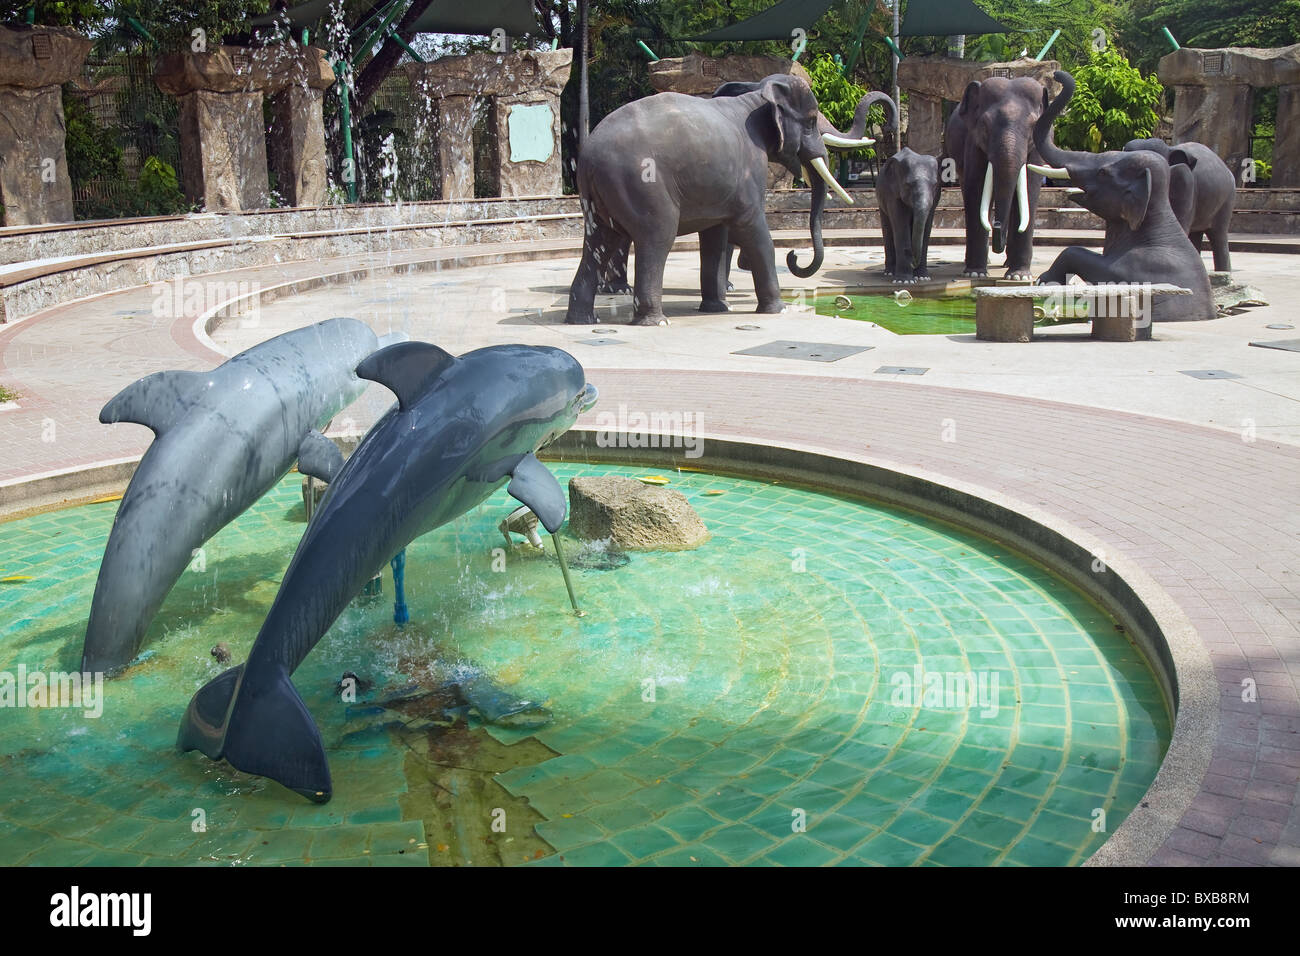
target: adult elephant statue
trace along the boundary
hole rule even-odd
[[[990,233],[994,253],[1006,253],[1006,279],[1029,279],[1033,247],[1033,230],[1040,188],[1039,177],[1029,178],[1026,164],[1039,158],[1034,154],[1033,129],[1043,110],[1045,87],[1033,78],[993,78],[969,83],[958,108],[953,111],[945,130],[945,154],[957,163],[965,213],[966,249],[963,276],[987,276]]]
[[[1200,250],[1203,237],[1208,237],[1216,271],[1231,271],[1229,248],[1229,228],[1235,202],[1236,180],[1231,168],[1209,147],[1197,142],[1186,142],[1171,146],[1159,139],[1135,139],[1125,144],[1124,151],[1148,150],[1161,155],[1173,166],[1184,163],[1191,170],[1193,185],[1189,201],[1180,202],[1178,196],[1170,195],[1177,213],[1182,212],[1179,219],[1195,247]]]
[[[1076,246],[1066,247],[1039,280],[1040,284],[1064,284],[1072,274],[1089,283],[1170,283],[1193,290],[1190,297],[1156,299],[1152,315],[1153,320],[1210,319],[1217,315],[1203,261],[1173,212],[1169,199],[1171,164],[1153,151],[1074,152],[1057,148],[1051,138],[1051,123],[1073,91],[1073,79],[1065,72],[1055,74],[1064,87],[1061,96],[1050,104],[1044,91],[1044,109],[1034,129],[1035,146],[1050,166],[1031,165],[1031,171],[1055,179],[1065,179],[1079,191],[1074,200],[1107,222],[1102,253]]]
[[[811,276],[823,262],[821,219],[828,187],[849,205],[853,201],[832,177],[822,136],[824,121],[808,83],[797,77],[778,73],[743,91],[703,99],[676,93],[662,93],[627,104],[608,115],[591,134],[577,162],[577,180],[585,224],[583,256],[571,286],[566,323],[595,324],[594,299],[599,282],[616,280],[630,245],[636,246],[633,324],[667,325],[662,309],[663,272],[674,238],[682,234],[700,233],[702,311],[726,312],[726,271],[730,242],[739,246],[754,277],[759,313],[778,313],[784,308],[776,275],[775,251],[765,218],[764,202],[768,162],[777,162],[806,179],[813,187],[809,226],[815,253],[808,267],[799,267],[794,251],[787,256],[787,266],[799,277]]]
[[[884,163],[877,178],[876,186],[885,250],[885,276],[892,277],[895,284],[906,284],[929,279],[928,262],[928,248],[935,210],[940,193],[939,164],[935,157],[917,153],[905,146]]]

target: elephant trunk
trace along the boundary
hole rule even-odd
[[[1045,107],[1034,127],[1034,142],[1040,154],[1049,166],[1047,170],[1036,168],[1035,171],[1053,178],[1068,178],[1068,173],[1064,176],[1058,174],[1063,173],[1069,158],[1069,153],[1055,146],[1051,134],[1054,121],[1063,111],[1073,95],[1075,88],[1075,81],[1069,73],[1064,71],[1056,71],[1054,77],[1062,85],[1062,91],[1054,100],[1050,100],[1045,89],[1043,95]]]
[[[911,206],[912,215],[911,244],[914,271],[919,272],[925,268],[924,254],[926,235],[926,227],[932,213],[932,197],[924,192],[919,191],[914,194]]]
[[[812,193],[810,217],[810,232],[813,244],[813,259],[807,267],[798,266],[796,254],[792,249],[787,256],[787,266],[792,274],[800,278],[808,278],[815,274],[823,264],[824,250],[821,221],[829,186],[823,178],[811,176],[806,170],[805,175],[812,186]]]
[[[865,135],[871,107],[876,103],[880,103],[886,107],[887,116],[883,129],[889,132],[897,127],[897,105],[888,94],[878,91],[872,91],[862,98],[856,108],[852,125],[848,131],[841,131],[835,128],[824,115],[818,113],[818,130],[825,144],[829,147],[851,149],[872,145],[875,141]]]
[[[1019,215],[1018,231],[1024,231],[1028,224],[1027,174],[1025,164],[1027,156],[1027,143],[1020,142],[1018,137],[1009,137],[990,152],[982,200],[982,224],[991,231],[993,252],[1001,254],[1005,249],[1007,229],[1011,221],[1012,202],[1016,202]],[[993,212],[993,223],[987,222],[990,205]]]

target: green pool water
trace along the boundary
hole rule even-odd
[[[223,669],[208,652],[220,640],[245,657],[304,525],[298,476],[292,475],[212,541],[166,601],[143,659],[106,685],[102,717],[60,707],[0,710],[0,863],[81,864],[760,864],[1076,865],[1096,850],[1146,792],[1168,744],[1168,710],[1142,656],[1101,609],[1047,572],[992,543],[906,512],[795,487],[698,473],[636,469],[631,474],[666,474],[702,515],[713,536],[694,552],[633,554],[626,563],[602,560],[571,542],[584,618],[572,615],[554,557],[505,548],[495,524],[514,506],[502,491],[480,510],[413,543],[407,554],[408,627],[391,624],[392,579],[385,573],[383,601],[349,609],[293,676],[330,752],[335,798],[319,807],[274,784],[174,749],[177,724],[193,692]],[[75,669],[91,593],[116,504],[111,501],[0,524],[0,575],[32,578],[0,586],[0,671]],[[466,660],[518,694],[549,702],[554,722],[533,732],[448,721],[420,695],[445,671]],[[974,694],[925,695],[925,674],[974,676]],[[349,703],[336,690],[345,670],[373,685]],[[621,472],[607,465],[552,465],[559,477]],[[904,691],[920,666],[922,684],[910,698]]]
[[[910,299],[897,300],[892,293],[878,294],[860,294],[851,292],[847,294],[852,304],[847,310],[837,306],[835,300],[842,292],[821,294],[814,297],[813,308],[819,314],[871,322],[899,335],[975,334],[975,301],[972,295],[925,295],[909,290]],[[1036,324],[1062,324],[1086,320],[1086,318],[1058,318],[1040,321]],[[1042,306],[1046,300],[1036,298],[1035,305]]]

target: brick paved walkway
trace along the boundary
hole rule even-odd
[[[1212,762],[1188,811],[1149,862],[1156,864],[1300,864],[1300,558],[1300,447],[1149,417],[1032,399],[913,384],[793,374],[589,368],[589,377],[601,389],[602,407],[695,411],[711,435],[802,448],[889,467],[920,471],[983,488],[1088,532],[1110,552],[1139,564],[1191,622],[1212,660],[1221,696]],[[142,453],[150,436],[139,426],[99,426],[96,412],[118,388],[157,368],[207,368],[220,359],[194,338],[190,318],[168,322],[151,316],[148,291],[135,290],[49,311],[0,331],[0,371],[22,369],[23,409],[0,415],[0,482]],[[289,278],[312,264],[295,264],[259,277],[264,284]],[[1247,679],[1258,689],[1256,701],[1241,700]],[[945,419],[952,423],[954,441],[944,441]]]

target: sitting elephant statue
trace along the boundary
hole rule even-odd
[[[768,162],[778,162],[797,175],[802,172],[813,189],[809,224],[814,253],[809,267],[799,267],[793,250],[786,258],[790,270],[801,277],[811,276],[823,262],[821,219],[828,187],[849,205],[853,201],[830,174],[823,134],[829,127],[806,80],[779,73],[737,92],[705,99],[669,92],[634,101],[610,113],[592,132],[578,159],[576,177],[584,215],[583,255],[570,290],[566,323],[595,324],[594,299],[599,283],[615,284],[625,266],[629,244],[635,246],[637,258],[633,291],[633,324],[667,325],[662,309],[662,283],[667,256],[677,235],[700,233],[702,312],[726,312],[726,274],[731,243],[739,246],[753,275],[759,313],[779,313],[784,308],[777,279],[774,246],[766,222],[764,205]],[[855,138],[832,131],[847,142]]]
[[[1158,153],[1173,166],[1183,164],[1191,170],[1190,192],[1185,186],[1177,196],[1171,186],[1171,201],[1180,222],[1196,248],[1200,250],[1203,237],[1208,237],[1215,271],[1231,271],[1229,248],[1229,228],[1235,202],[1236,178],[1231,168],[1209,147],[1197,142],[1185,142],[1172,147],[1159,139],[1135,139],[1125,144],[1124,151],[1147,150]]]
[[[972,81],[965,90],[959,107],[953,111],[945,128],[945,156],[954,160],[962,191],[966,234],[964,277],[987,277],[990,234],[994,253],[1006,253],[1006,279],[1029,279],[1033,247],[1033,233],[1042,179],[1028,176],[1026,163],[1039,161],[1034,153],[1033,130],[1043,108],[1045,88],[1033,78],[992,77],[982,81]]]
[[[892,277],[895,284],[908,284],[929,279],[928,262],[928,249],[935,211],[940,193],[939,164],[935,157],[917,153],[905,146],[884,163],[877,178],[876,186],[885,250],[885,276]]]
[[[1152,315],[1153,320],[1212,319],[1217,313],[1203,261],[1174,214],[1169,199],[1171,165],[1153,151],[1074,152],[1057,148],[1051,138],[1051,123],[1074,90],[1074,80],[1069,74],[1059,70],[1055,75],[1064,91],[1051,105],[1044,90],[1044,111],[1034,127],[1036,148],[1051,167],[1031,165],[1031,171],[1055,179],[1066,179],[1079,191],[1073,199],[1106,222],[1102,253],[1077,246],[1067,247],[1039,278],[1039,284],[1064,284],[1072,274],[1089,283],[1170,283],[1190,289],[1193,296],[1156,299]]]

